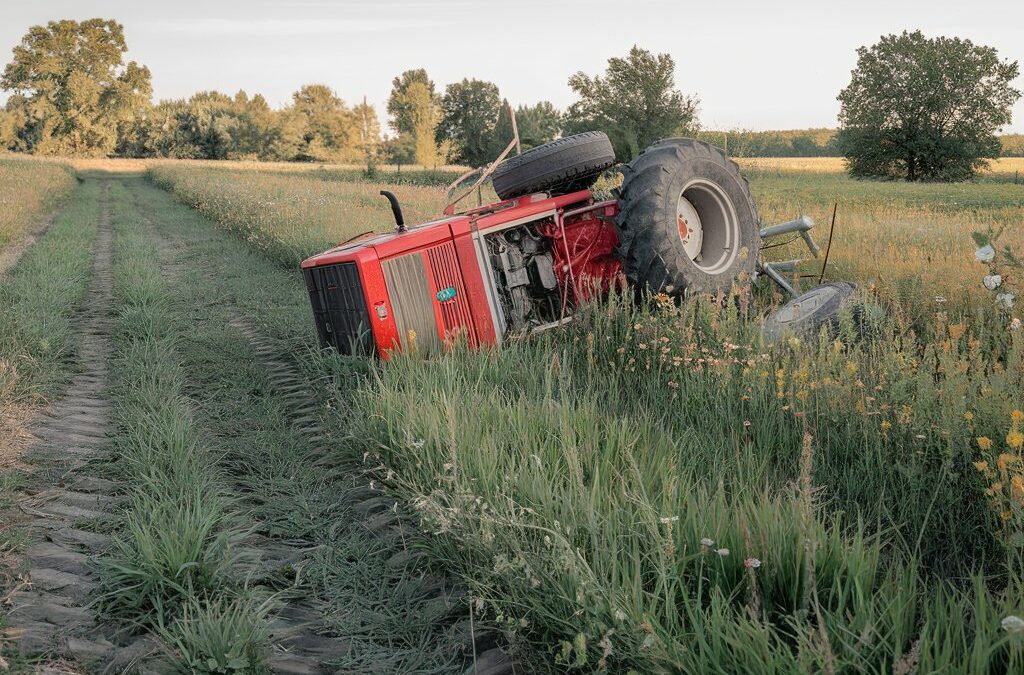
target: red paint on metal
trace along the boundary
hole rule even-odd
[[[481,269],[474,239],[474,230],[483,236],[514,221],[525,221],[551,214],[550,221],[539,229],[554,240],[552,248],[556,276],[563,288],[575,286],[573,296],[578,303],[606,292],[621,278],[621,265],[615,254],[618,239],[612,219],[618,212],[617,201],[595,202],[589,189],[559,196],[529,195],[411,227],[404,233],[392,232],[347,243],[306,259],[301,264],[302,268],[350,262],[357,263],[377,351],[386,359],[401,345],[381,265],[383,260],[418,252],[425,258],[439,336],[449,339],[454,331],[465,331],[471,345],[479,346],[497,343],[497,330],[493,321],[487,286],[486,271]],[[455,297],[446,301],[436,300],[436,293],[446,288],[455,288]],[[376,310],[381,305],[385,310],[383,318]]]

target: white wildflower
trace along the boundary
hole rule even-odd
[[[992,291],[999,287],[1002,283],[1002,279],[1001,275],[996,274],[994,275],[986,275],[983,279],[983,284],[988,290]]]
[[[980,262],[985,263],[991,262],[995,256],[995,249],[989,244],[977,249],[975,252],[976,259]]]
[[[1013,308],[1015,296],[1011,293],[1001,293],[996,296],[995,304],[1000,307],[1008,310]]]
[[[744,566],[748,568],[753,568],[755,569],[761,567],[761,561],[756,558],[749,558],[744,561]]]
[[[661,523],[666,525],[670,523],[676,522],[679,520],[679,516],[674,516],[670,517],[666,516],[659,519]]]
[[[422,439],[412,440],[412,446],[416,449],[421,449],[425,445],[425,441]]]
[[[936,295],[935,298],[935,302],[941,304],[946,302],[946,298],[944,296],[940,295]]]
[[[716,550],[716,552],[719,556],[724,557],[728,556],[730,552],[728,548],[721,548]]]
[[[1016,331],[1021,328],[1022,323],[1020,318],[1014,317],[1009,324],[1010,330]]]
[[[707,547],[711,547],[714,543],[714,541],[710,538],[705,537],[700,540],[701,545]]]
[[[1001,623],[1002,628],[1008,632],[1016,634],[1024,633],[1024,619],[1014,615],[1009,615],[1002,620]]]
[[[615,617],[617,621],[624,622],[628,616],[620,608],[615,611]]]

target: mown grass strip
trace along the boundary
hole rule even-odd
[[[129,500],[111,547],[98,562],[100,589],[96,604],[99,614],[141,631],[155,631],[168,643],[173,664],[188,672],[258,672],[262,668],[265,640],[259,608],[246,593],[241,542],[247,534],[209,444],[194,420],[192,404],[184,392],[186,377],[179,349],[187,327],[179,323],[172,308],[172,298],[153,240],[153,231],[141,222],[122,183],[111,185],[115,253],[114,280],[117,314],[112,369],[115,424],[113,467],[125,485]],[[234,629],[220,632],[228,617]]]
[[[251,323],[287,351],[301,356],[315,351],[315,336],[306,309],[306,292],[297,274],[286,270],[147,183],[131,182],[137,201],[179,253],[183,274],[177,286],[190,329],[179,345],[188,372],[186,388],[204,432],[217,439],[221,466],[231,478],[263,536],[274,543],[309,552],[301,561],[301,574],[286,568],[260,580],[290,598],[296,598],[320,610],[324,633],[347,640],[348,652],[331,661],[344,672],[443,673],[460,669],[462,646],[451,629],[466,611],[458,596],[438,593],[438,578],[416,556],[395,556],[415,545],[413,541],[367,533],[349,495],[364,482],[353,474],[353,463],[334,449],[346,442],[348,433],[325,407],[311,413],[330,422],[319,445],[314,445],[295,421],[286,396],[278,390],[243,333],[233,323],[237,318]],[[321,394],[327,390],[312,385],[304,394],[324,407],[329,403]]]

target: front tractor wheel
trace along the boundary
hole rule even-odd
[[[740,174],[738,168],[721,150],[705,143],[688,139],[667,139],[650,147],[624,169],[624,178],[620,193],[620,213],[616,220],[620,238],[619,251],[628,281],[637,288],[679,296],[687,292],[714,292],[728,289],[735,282],[748,282],[753,276],[760,244],[760,224],[746,180]]]

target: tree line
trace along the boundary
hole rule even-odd
[[[375,108],[365,100],[350,106],[325,84],[308,84],[295,91],[289,104],[276,110],[259,94],[201,91],[186,99],[152,101],[151,73],[146,66],[124,59],[127,48],[123,27],[114,20],[96,18],[82,21],[62,20],[30,28],[4,69],[0,86],[12,93],[0,115],[0,150],[50,155],[311,161],[412,163],[429,166],[457,163],[478,166],[494,159],[513,136],[508,104],[495,83],[468,78],[439,90],[424,69],[410,69],[394,78],[387,106],[389,131],[383,134]],[[577,130],[606,129],[624,160],[658,137],[696,132],[696,98],[683,95],[674,86],[675,65],[670,56],[634,47],[626,57],[611,59],[605,76],[573,75],[569,83],[579,100],[563,113],[546,101],[516,107],[515,116],[522,147],[529,148]],[[637,92],[643,93],[644,106],[634,104]]]
[[[187,99],[153,102],[150,70],[134,61],[123,62],[127,47],[121,24],[100,18],[80,21],[62,20],[30,28],[4,69],[0,85],[11,94],[0,116],[0,149],[54,155],[364,162],[370,170],[378,162],[435,166],[452,163],[480,166],[496,158],[513,136],[509,107],[495,82],[467,78],[440,89],[423,69],[409,69],[394,78],[386,107],[389,118],[385,134],[374,107],[365,100],[350,106],[324,83],[299,87],[287,105],[276,110],[260,95],[199,92]],[[871,47],[861,47],[849,85],[839,92],[839,128],[764,132],[700,132],[697,97],[679,92],[673,58],[634,46],[626,55],[609,59],[603,74],[574,73],[567,82],[577,99],[563,112],[546,101],[516,107],[515,118],[524,149],[573,133],[598,129],[608,133],[620,161],[629,161],[657,139],[673,136],[698,136],[739,156],[844,156],[853,176],[959,181],[970,177],[992,157],[1024,154],[1019,136],[998,137],[998,130],[1011,122],[1011,108],[1021,94],[1011,85],[1019,73],[1018,63],[1000,60],[995,50],[960,38],[928,38],[918,31],[884,36]]]

